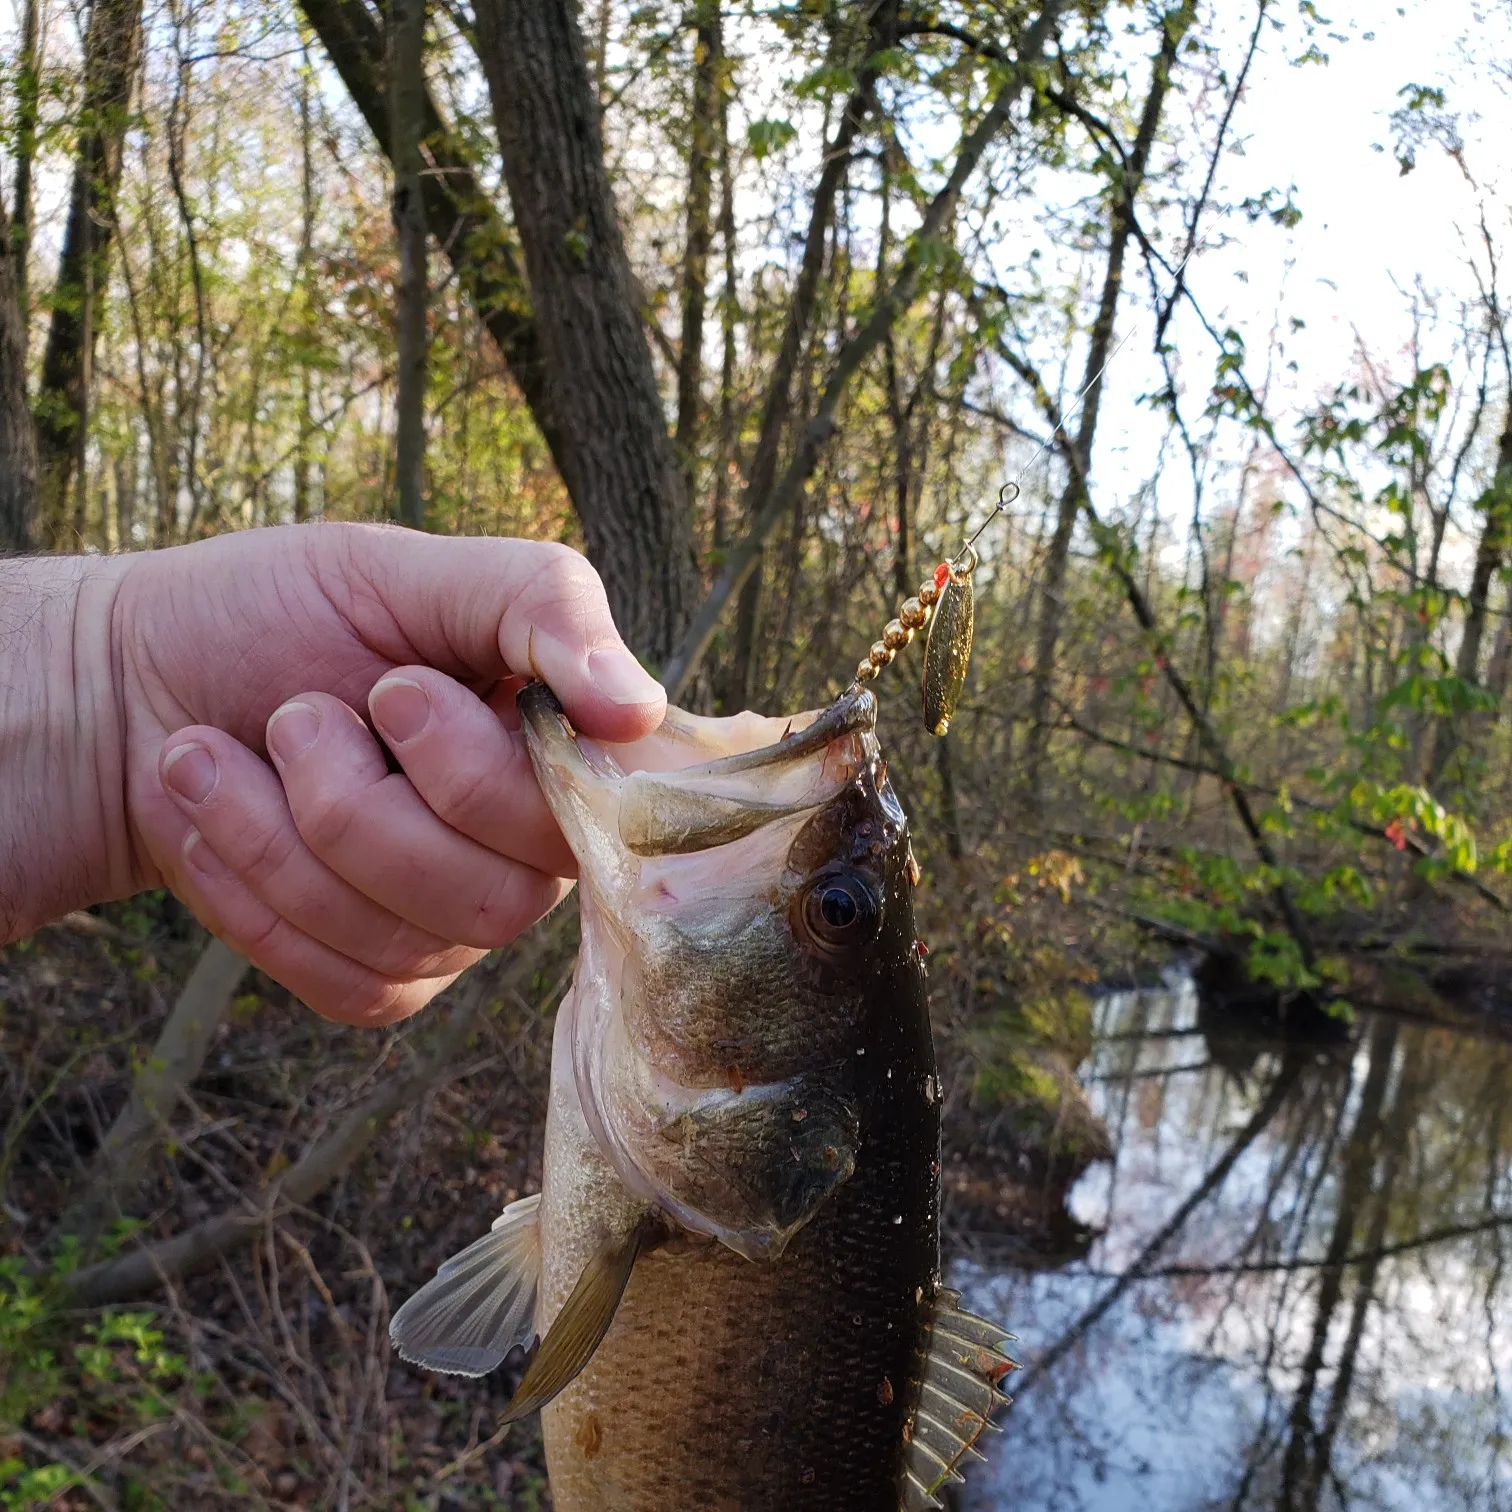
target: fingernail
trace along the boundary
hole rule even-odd
[[[161,775],[164,785],[191,805],[201,805],[214,789],[218,776],[216,762],[208,749],[199,743],[189,742],[174,749],[163,757]]]
[[[431,710],[430,700],[424,689],[413,681],[402,678],[389,678],[377,684],[370,695],[369,702],[370,711],[379,730],[391,744],[404,744],[421,734],[429,721]]]
[[[319,712],[308,704],[296,701],[283,705],[271,716],[267,729],[267,740],[270,750],[276,759],[282,762],[292,761],[309,748],[317,739],[320,728]]]
[[[183,842],[182,853],[185,860],[194,870],[209,878],[219,878],[228,874],[229,868],[209,846],[197,829],[190,829]]]
[[[599,692],[613,703],[621,705],[645,705],[661,699],[662,691],[659,684],[646,672],[629,652],[621,649],[603,649],[590,653],[588,663],[591,679]]]

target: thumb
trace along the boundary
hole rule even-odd
[[[381,527],[362,532],[373,558],[364,570],[386,609],[420,658],[442,668],[459,661],[468,671],[485,676],[537,676],[550,686],[574,725],[591,737],[620,741],[637,739],[660,724],[666,708],[665,691],[628,650],[616,629],[600,577],[581,554],[561,544],[510,539],[438,537]]]

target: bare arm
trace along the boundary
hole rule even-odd
[[[0,562],[0,944],[19,937],[72,908],[132,891],[132,863],[126,836],[118,690],[111,675],[111,615],[123,563],[88,559],[42,558]]]

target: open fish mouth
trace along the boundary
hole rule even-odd
[[[746,714],[727,719],[703,718],[672,707],[659,730],[633,745],[611,745],[578,738],[551,690],[536,682],[521,691],[518,702],[536,768],[554,808],[568,796],[569,818],[594,816],[603,831],[613,799],[613,829],[625,850],[638,857],[685,854],[731,843],[772,822],[817,808],[850,780],[867,754],[860,736],[873,735],[878,707],[870,691],[854,687],[826,708],[781,720]],[[599,845],[603,835],[568,833],[569,844]]]
[[[673,709],[655,734],[629,745],[610,745],[578,736],[548,688],[533,683],[518,698],[528,746],[544,793],[579,863],[582,936],[579,967],[556,1044],[570,1048],[576,1098],[589,1133],[629,1191],[689,1230],[709,1235],[750,1259],[773,1259],[853,1169],[857,1125],[844,1086],[825,1079],[821,1096],[810,1072],[845,1059],[827,981],[849,963],[806,929],[806,918],[830,931],[823,907],[855,933],[880,919],[884,887],[869,871],[836,872],[838,856],[850,854],[863,808],[877,831],[902,831],[902,813],[877,791],[876,701],[867,689],[851,689],[826,708],[790,718],[702,718]],[[808,899],[817,879],[826,879],[824,907]]]

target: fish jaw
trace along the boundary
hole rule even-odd
[[[907,848],[902,816],[880,776],[871,694],[864,692],[796,720],[701,721],[677,711],[647,745],[604,747],[576,737],[545,689],[527,689],[520,700],[524,727],[543,790],[580,864],[582,936],[569,1037],[574,1084],[584,1124],[629,1194],[750,1259],[775,1259],[816,1210],[852,1174],[859,1138],[850,1049],[864,1011],[864,964],[835,962],[794,929],[814,877],[851,868],[836,885],[879,903],[888,886],[874,865],[881,840]]]

